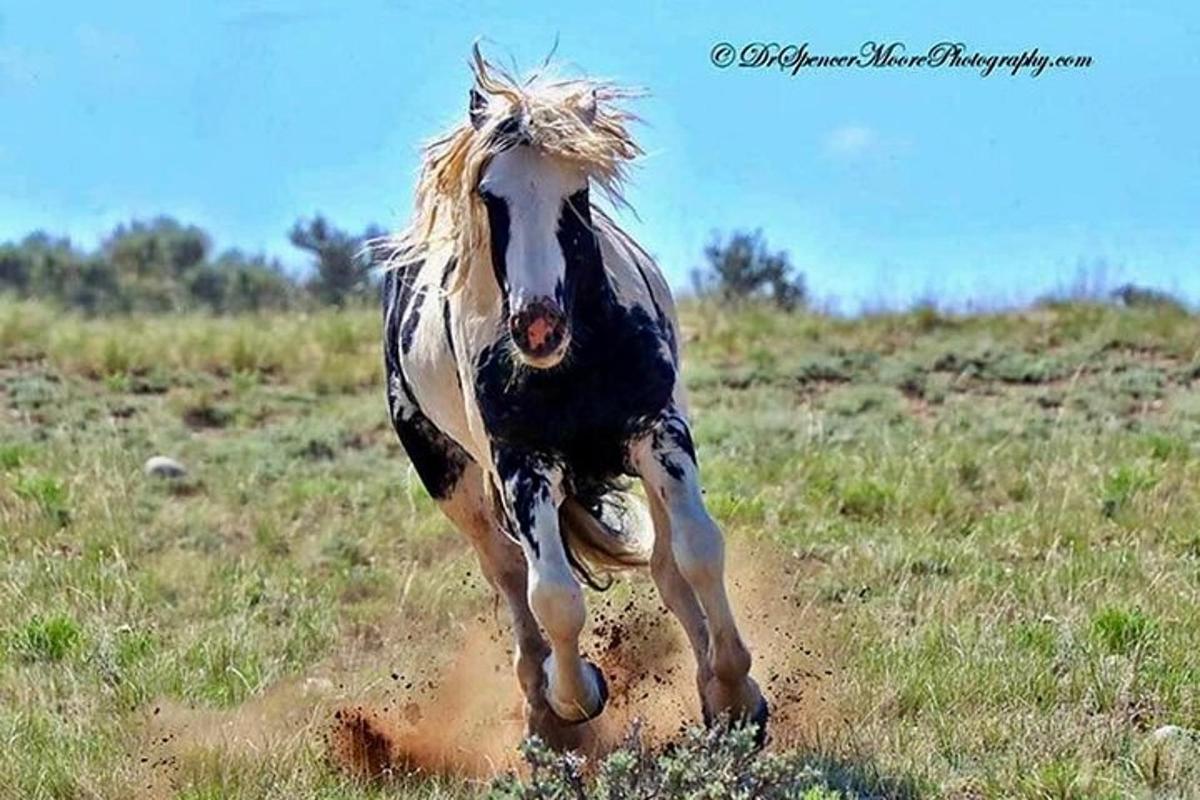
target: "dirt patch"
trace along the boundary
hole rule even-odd
[[[180,762],[204,753],[250,758],[285,758],[319,742],[331,766],[357,779],[386,779],[414,773],[483,779],[520,767],[518,748],[524,734],[523,703],[513,671],[508,625],[501,615],[482,613],[457,631],[418,628],[385,630],[376,647],[346,651],[305,677],[282,682],[232,710],[197,709],[161,701],[148,716],[144,744],[136,754],[141,795],[163,797],[179,787]],[[610,701],[602,717],[572,730],[578,750],[599,757],[621,744],[635,720],[640,721],[642,740],[653,747],[674,740],[684,727],[700,722],[700,711],[692,653],[678,624],[662,605],[650,580],[638,577],[627,595],[588,595],[590,623],[582,651],[602,668],[609,685]],[[828,741],[842,725],[831,689],[835,677],[817,643],[822,633],[815,614],[796,594],[801,581],[823,566],[766,545],[730,548],[728,585],[755,660],[754,673],[772,705],[770,746],[779,748]]]
[[[327,719],[323,735],[328,760],[336,768],[358,778],[386,778],[416,773],[476,777],[490,776],[515,766],[519,758],[515,746],[521,741],[523,729],[521,698],[512,671],[506,636],[492,618],[477,617],[460,636],[443,637],[442,645],[457,654],[435,679],[393,671],[385,683],[364,693],[362,700],[338,705]]]
[[[181,414],[181,418],[185,425],[193,430],[224,429],[232,423],[233,416],[227,409],[213,404],[202,403],[186,407]]]
[[[443,677],[415,697],[405,699],[402,692],[386,691],[383,698],[337,708],[325,739],[331,764],[353,776],[375,778],[412,772],[482,778],[519,766],[517,747],[523,736],[522,700],[512,673],[506,632],[479,620],[456,645],[459,654]],[[582,647],[586,656],[602,667],[611,695],[603,716],[576,729],[574,746],[593,757],[602,756],[621,744],[635,720],[640,722],[642,740],[652,746],[666,744],[701,718],[692,654],[676,621],[659,602],[652,584],[640,581],[627,600],[590,595],[590,626]],[[808,609],[797,606],[793,593],[795,582],[805,569],[788,570],[790,560],[773,547],[769,551],[743,548],[729,556],[730,590],[755,657],[755,674],[772,704],[771,741],[777,747],[807,745],[827,739],[841,723],[830,686],[834,674],[814,642],[821,633]]]

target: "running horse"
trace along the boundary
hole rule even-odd
[[[594,202],[594,191],[619,204],[628,166],[642,152],[627,131],[634,117],[620,105],[631,93],[605,81],[555,78],[546,67],[523,80],[485,60],[475,46],[468,114],[461,124],[425,147],[411,224],[386,241],[383,289],[387,397],[392,424],[424,487],[476,549],[483,573],[510,609],[516,647],[515,663],[529,731],[560,742],[573,725],[597,717],[607,702],[603,672],[580,655],[579,638],[587,617],[581,582],[597,586],[599,573],[647,565],[666,606],[679,619],[694,651],[704,720],[753,721],[764,734],[769,706],[750,674],[751,656],[740,635],[725,587],[723,536],[703,503],[679,366],[679,330],[669,287],[651,258]],[[631,494],[629,478],[641,479],[646,502]]]

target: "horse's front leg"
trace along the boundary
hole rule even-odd
[[[708,624],[708,664],[700,664],[701,700],[706,720],[712,722],[718,715],[727,714],[734,721],[751,721],[759,724],[759,737],[764,736],[768,707],[756,683],[750,676],[751,656],[739,632],[727,595],[724,578],[724,543],[722,534],[704,506],[699,482],[696,458],[689,427],[681,413],[671,410],[664,415],[647,434],[634,442],[630,450],[630,461],[644,483],[647,492],[665,507],[667,521],[666,530],[656,530],[656,537],[666,532],[670,539],[669,551],[680,573],[695,593]]]
[[[558,508],[564,498],[561,467],[537,455],[508,450],[496,453],[496,466],[509,522],[525,553],[528,570],[528,601],[534,615],[549,641],[551,651],[543,664],[545,699],[551,710],[565,722],[582,722],[600,715],[607,700],[607,688],[600,670],[580,656],[579,638],[587,618],[582,589],[571,568],[560,533]]]

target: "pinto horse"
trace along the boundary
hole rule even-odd
[[[619,103],[630,94],[606,82],[553,78],[544,71],[522,81],[486,61],[475,47],[472,62],[474,81],[466,120],[425,149],[412,225],[388,243],[383,289],[387,396],[393,426],[425,488],[476,549],[485,577],[508,604],[516,641],[516,672],[523,692],[528,730],[554,742],[568,739],[571,726],[600,715],[608,696],[601,670],[581,656],[578,639],[587,619],[581,581],[596,585],[597,573],[647,565],[665,604],[680,621],[694,651],[704,720],[753,721],[764,734],[768,705],[749,672],[752,659],[739,631],[724,585],[724,538],[703,503],[679,367],[677,319],[667,284],[652,259],[591,200],[593,189],[619,204],[627,165],[642,152],[626,130],[633,117]],[[645,503],[628,491],[628,477],[641,479]]]

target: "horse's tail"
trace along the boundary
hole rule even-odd
[[[571,495],[561,504],[559,512],[560,527],[569,560],[582,579],[594,588],[603,589],[608,585],[596,579],[596,573],[607,574],[649,565],[654,538],[653,527],[648,508],[642,500],[628,491],[616,490],[608,492],[594,502],[586,503]]]

